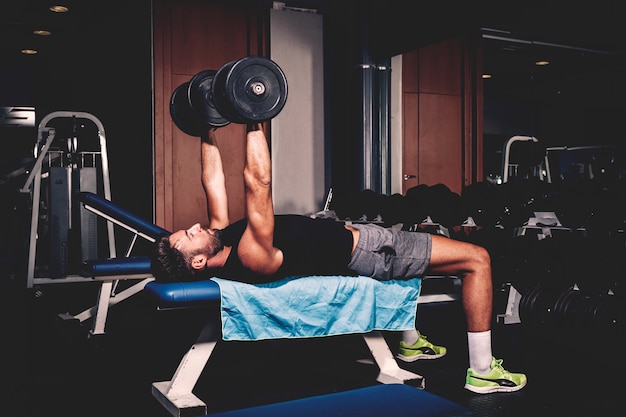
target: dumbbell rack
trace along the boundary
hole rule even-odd
[[[49,170],[44,170],[44,160],[50,165],[53,152],[50,148],[56,136],[56,129],[48,125],[52,120],[61,118],[82,119],[91,121],[97,127],[100,150],[90,154],[95,160],[97,154],[100,158],[102,182],[104,197],[110,200],[111,196],[108,161],[104,128],[100,120],[91,114],[82,112],[57,111],[47,115],[39,122],[36,149],[36,160],[32,170],[20,192],[25,193],[30,193],[32,205],[29,237],[28,238],[28,262],[26,274],[26,282],[27,288],[33,288],[34,285],[43,284],[63,283],[92,281],[91,278],[71,274],[60,277],[36,277],[35,270],[36,265],[38,233],[40,220],[41,192],[41,186],[43,175],[49,175]],[[107,222],[107,231],[109,256],[116,257],[115,240],[112,222]],[[72,198],[70,189],[69,198]]]

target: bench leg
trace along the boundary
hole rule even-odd
[[[422,376],[400,368],[397,362],[389,348],[386,341],[380,331],[374,331],[363,335],[363,336],[380,371],[376,381],[385,384],[391,384],[398,383],[403,384],[407,383],[421,389],[425,388],[425,382]]]
[[[114,295],[113,292],[114,282],[108,281],[103,281],[99,290],[96,305],[87,309],[82,312],[75,315],[71,315],[67,313],[62,313],[57,316],[64,320],[77,320],[81,323],[93,317],[93,320],[89,336],[105,335],[105,327],[109,308],[127,299],[143,290],[146,284],[154,280],[151,276],[150,278],[145,278],[133,285]]]
[[[221,328],[219,318],[210,317],[196,342],[183,357],[170,381],[154,382],[152,386],[152,395],[174,416],[195,416],[207,414],[207,405],[192,393],[192,392],[210,357],[220,337]]]

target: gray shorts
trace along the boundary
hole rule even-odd
[[[422,276],[429,265],[432,245],[432,237],[429,233],[401,231],[370,224],[354,224],[350,226],[360,231],[360,237],[348,267],[360,275],[367,276],[380,280],[405,279]]]

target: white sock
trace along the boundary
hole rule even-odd
[[[406,330],[402,332],[402,340],[405,344],[410,346],[414,344],[418,341],[419,337],[419,333],[416,329],[412,329],[410,330]]]
[[[468,340],[469,362],[470,367],[478,374],[486,374],[490,372],[492,359],[491,336],[491,331],[477,332],[468,332]]]

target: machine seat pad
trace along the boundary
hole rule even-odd
[[[146,274],[151,274],[151,261],[149,256],[131,256],[131,257],[91,259],[82,262],[81,275],[89,277],[108,276],[119,275],[121,278],[123,275]]]

